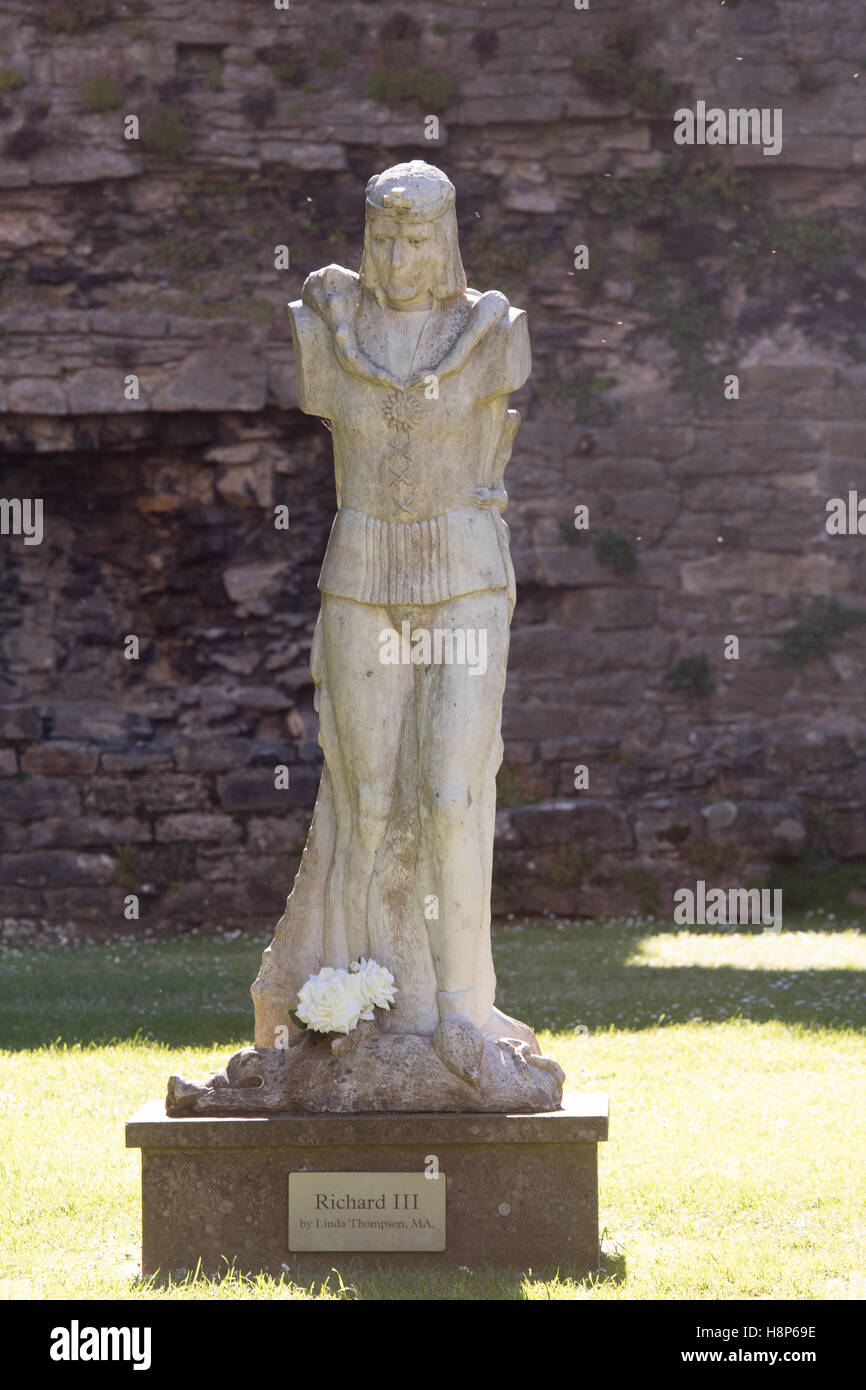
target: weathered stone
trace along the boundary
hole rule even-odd
[[[160,818],[156,823],[155,831],[156,839],[166,841],[218,842],[224,844],[237,842],[240,838],[239,828],[230,816],[202,813],[181,813]]]
[[[222,577],[226,592],[232,601],[254,611],[253,604],[263,602],[269,606],[279,591],[280,583],[286,572],[286,563],[282,560],[269,560],[234,566],[224,571]]]
[[[84,884],[105,884],[113,882],[116,874],[116,866],[114,858],[104,854],[76,852],[64,850],[35,850],[19,853],[13,857],[3,856],[0,860],[0,875],[6,882],[34,887],[68,887]]]
[[[24,918],[41,917],[45,909],[43,895],[35,889],[7,885],[0,883],[0,933],[4,927],[6,918]]]
[[[67,380],[66,385],[70,411],[75,414],[90,414],[95,413],[118,414],[149,410],[151,405],[145,383],[140,381],[138,398],[128,399],[126,393],[128,376],[133,368],[119,365],[115,368],[90,368],[76,373]]]
[[[298,811],[276,818],[250,817],[246,825],[248,849],[253,853],[269,855],[276,854],[284,854],[301,849],[306,838],[307,818],[304,812]]]
[[[362,1024],[348,1037],[302,1033],[288,1048],[247,1048],[231,1056],[224,1070],[199,1084],[174,1076],[169,1081],[166,1107],[168,1115],[272,1112],[291,1113],[436,1111],[520,1113],[559,1109],[564,1074],[556,1063],[540,1055],[537,1042],[504,1037],[496,1041],[483,1036],[468,1019],[455,1015],[444,1018],[431,1037],[379,1032],[374,1023]]]
[[[198,778],[186,775],[153,773],[141,775],[133,778],[103,777],[94,780],[84,791],[88,809],[97,812],[121,812],[133,810],[140,814],[186,810],[199,810],[208,800],[207,790]]]
[[[128,933],[137,926],[137,921],[125,915],[126,900],[133,890],[119,884],[115,886],[93,887],[71,885],[60,888],[46,888],[43,894],[45,916],[50,920],[72,928],[79,923],[85,924],[88,937],[110,938]]]
[[[30,820],[59,815],[74,820],[80,812],[80,799],[78,789],[67,780],[49,778],[41,776],[29,776],[22,779],[5,779],[0,785],[0,817],[8,817],[14,820]]]
[[[59,650],[58,642],[52,637],[40,635],[29,628],[20,628],[8,633],[0,643],[7,670],[21,673],[44,672],[52,672],[55,668]]]
[[[99,758],[101,770],[109,774],[117,774],[143,772],[162,772],[172,770],[175,764],[175,757],[173,749],[150,745],[146,747],[120,751],[102,751]]]
[[[216,488],[223,500],[234,506],[271,508],[273,501],[273,467],[266,459],[251,465],[231,465],[222,470],[216,482]]]
[[[251,686],[236,686],[232,691],[232,697],[234,701],[240,708],[261,711],[282,711],[292,706],[294,702],[292,695],[271,686]]]
[[[260,360],[251,353],[217,347],[203,349],[192,353],[169,375],[151,389],[150,395],[152,408],[163,411],[202,410],[218,411],[227,410],[260,411],[265,404],[266,388],[266,372]]]
[[[30,831],[30,843],[33,848],[81,848],[96,845],[111,845],[143,843],[150,841],[152,837],[149,825],[128,816],[107,818],[91,816],[83,816],[70,820],[58,817],[50,817],[36,823]]]
[[[338,171],[347,168],[345,149],[339,143],[317,143],[280,140],[267,140],[260,146],[260,157],[264,164],[283,164],[291,168],[302,170],[325,170]]]
[[[93,774],[99,763],[99,753],[97,749],[81,744],[56,740],[52,740],[24,750],[21,755],[21,768],[26,773],[43,773],[51,776],[71,774]]]
[[[57,706],[52,710],[51,719],[52,737],[59,740],[90,740],[101,742],[131,738],[148,738],[152,736],[153,730],[149,720],[134,710],[125,710],[116,706],[108,707],[87,703],[77,706]]]
[[[574,844],[580,846],[589,843],[608,849],[630,849],[633,841],[628,818],[625,813],[617,808],[590,798],[541,803],[511,808],[510,815],[512,824],[521,844],[534,848],[550,845]]]
[[[69,184],[88,183],[105,180],[132,178],[141,173],[141,162],[136,158],[116,150],[92,149],[69,146],[57,146],[45,150],[36,155],[30,166],[33,181],[37,184]]]
[[[834,593],[846,591],[850,582],[845,562],[835,561],[826,554],[799,556],[765,553],[742,555],[732,553],[728,555],[714,555],[706,559],[690,561],[683,564],[681,573],[683,590],[688,594],[714,594],[720,592],[745,591],[773,594],[789,594],[792,590],[818,593]]]
[[[291,807],[301,805],[311,805],[315,798],[318,775],[304,768],[290,769],[288,788],[276,788],[273,771],[263,768],[256,772],[233,773],[217,779],[220,801],[225,811],[252,810],[286,810]]]
[[[6,392],[6,409],[19,412],[52,415],[63,415],[69,411],[69,401],[67,391],[61,383],[46,377],[33,378],[22,377],[9,383]]]
[[[179,771],[186,772],[225,772],[234,769],[240,761],[244,760],[245,746],[242,740],[235,738],[230,741],[215,741],[198,738],[186,740],[178,745],[175,754],[176,764]]]

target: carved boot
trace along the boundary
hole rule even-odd
[[[432,1047],[446,1067],[472,1086],[478,1086],[480,1081],[484,1039],[482,1034],[464,1010],[471,1002],[474,986],[458,991],[439,991],[438,996],[440,1016],[440,1022],[431,1039]]]

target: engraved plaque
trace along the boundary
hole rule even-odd
[[[289,1220],[288,1241],[289,1251],[444,1251],[446,1247],[446,1181],[443,1172],[433,1179],[416,1172],[369,1173],[365,1172],[297,1172],[289,1175]]]

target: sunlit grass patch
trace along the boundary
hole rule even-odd
[[[818,930],[813,919],[790,923],[782,933],[668,930],[658,920],[630,918],[603,923],[522,923],[494,933],[500,1006],[536,1025],[543,1050],[565,1066],[569,1088],[605,1091],[611,1096],[611,1140],[600,1147],[601,1269],[584,1279],[563,1270],[394,1270],[360,1273],[348,1257],[333,1256],[334,1270],[316,1278],[297,1276],[288,1250],[282,1279],[241,1277],[139,1279],[139,1154],[124,1148],[124,1122],[145,1100],[163,1094],[168,1074],[204,1075],[252,1037],[249,990],[263,942],[244,937],[15,949],[3,953],[0,1000],[0,1297],[46,1298],[356,1300],[862,1298],[866,1195],[863,1167],[864,1001],[865,936],[848,923]]]

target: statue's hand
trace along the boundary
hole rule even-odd
[[[489,489],[483,486],[475,489],[472,493],[470,497],[471,504],[480,510],[486,510],[490,508],[491,504],[491,493]]]
[[[490,498],[491,506],[498,510],[501,515],[507,507],[508,499],[507,491],[503,488],[495,488],[490,490]]]

